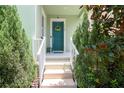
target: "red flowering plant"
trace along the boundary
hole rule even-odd
[[[100,49],[107,49],[108,47],[106,43],[99,43],[98,46]]]
[[[89,52],[93,52],[93,49],[91,48],[85,48],[84,51]]]

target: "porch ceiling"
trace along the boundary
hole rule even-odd
[[[80,9],[79,10],[80,5],[45,5],[43,6],[46,14],[49,15],[59,15],[57,16],[62,15],[79,15]]]

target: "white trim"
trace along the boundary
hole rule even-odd
[[[58,22],[64,22],[64,51],[63,52],[67,51],[66,50],[66,19],[64,18],[51,18],[50,21],[50,46],[52,49],[52,37],[51,39],[52,33],[52,23],[53,21]]]
[[[43,15],[44,19],[44,36],[46,36],[46,15],[43,8],[41,9],[42,13],[42,14],[41,18]]]
[[[45,65],[44,65],[46,61],[45,58],[46,60],[46,53],[45,55],[46,51],[45,49],[46,47],[45,41],[46,39],[44,36],[43,39],[38,50],[37,55],[37,59],[39,66],[39,78],[40,82],[39,83],[41,88],[41,84],[43,79],[44,69]]]

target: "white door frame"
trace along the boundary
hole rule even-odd
[[[66,22],[65,18],[51,18],[50,21],[50,46],[52,49],[52,22],[64,22],[64,51],[62,52],[65,52],[66,48],[66,24],[65,20]]]

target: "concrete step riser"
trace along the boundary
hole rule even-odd
[[[76,88],[76,86],[43,86],[40,88]]]
[[[70,62],[70,59],[46,59],[46,62]]]
[[[65,73],[63,74],[46,74],[44,75],[44,79],[71,79],[72,77],[72,73]]]
[[[47,65],[46,64],[45,69],[71,69],[71,66],[69,65]]]

